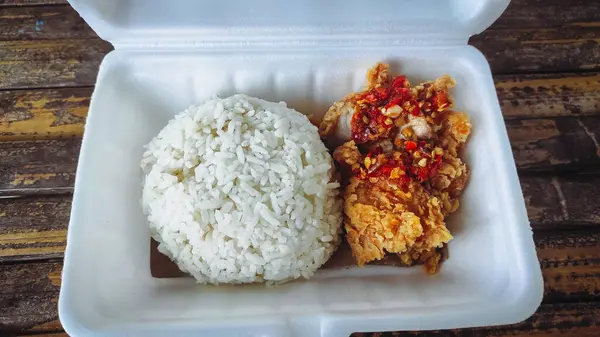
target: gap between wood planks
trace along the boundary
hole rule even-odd
[[[16,123],[24,123],[25,137],[35,138],[50,125],[56,125],[52,134],[60,139],[34,140],[0,141],[0,196],[63,193],[72,191],[77,164],[85,115],[76,116],[70,115],[59,117],[41,112],[36,115],[17,116],[13,121],[4,125],[0,124],[0,140],[4,137],[15,137],[11,130],[19,130]],[[517,120],[507,120],[506,125],[515,161],[521,175],[534,173],[553,172],[598,172],[600,168],[600,148],[598,141],[600,134],[600,116],[580,118],[572,117]],[[57,118],[63,118],[65,122],[57,123]]]
[[[505,119],[527,119],[568,116],[579,117],[600,115],[600,72],[589,73],[494,75],[495,85],[502,111]],[[63,135],[62,131],[52,127],[67,125],[78,126],[77,134],[82,134],[82,122],[72,119],[76,117],[85,117],[94,86],[66,86],[61,87],[14,89],[0,90],[0,123],[0,137],[4,140],[28,139],[37,134],[40,139]],[[14,133],[13,137],[8,137],[8,132]],[[44,124],[45,117],[49,125]]]
[[[67,0],[0,0],[0,8],[21,7],[47,6],[65,6],[65,5],[69,6]]]
[[[75,11],[69,5],[49,7],[15,7],[2,10],[10,17],[0,25],[0,60],[0,88],[11,88],[94,85],[98,66],[106,53],[112,49],[111,45],[95,37],[95,33],[89,29]],[[553,4],[553,13],[567,13],[557,16],[564,25],[544,23],[544,11],[537,11],[536,28],[520,26],[517,22],[529,22],[533,16],[523,16],[521,8],[544,7],[532,1],[522,0],[513,2],[503,17],[505,21],[498,24],[501,29],[495,29],[496,25],[471,39],[470,44],[479,48],[488,59],[494,74],[526,73],[579,72],[600,70],[600,16],[594,11],[599,5],[587,2],[578,6],[587,9],[581,16],[570,10],[574,7],[567,2]],[[45,28],[36,27],[37,20],[46,14]]]
[[[0,262],[23,261],[37,261],[62,257],[66,243],[66,235],[72,200],[72,195],[50,195],[48,196],[35,196],[0,200]],[[600,175],[589,175],[587,176],[527,176],[521,177],[521,184],[528,216],[536,235],[546,232],[560,232],[563,236],[575,231],[600,230],[600,205],[597,201],[600,197]]]

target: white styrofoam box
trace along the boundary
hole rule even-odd
[[[377,0],[377,2],[356,0],[292,0],[288,1],[274,0],[224,0],[220,1],[202,0],[69,0],[74,8],[78,10],[100,37],[118,46],[125,45],[189,43],[223,42],[233,40],[247,41],[260,39],[266,36],[288,40],[325,39],[329,37],[356,39],[356,36],[392,36],[397,39],[400,34],[414,43],[424,43],[426,39],[435,39],[436,43],[447,43],[452,40],[462,40],[464,44],[470,35],[481,32],[495,21],[508,5],[509,0]]]
[[[342,33],[329,41],[314,39],[332,30],[328,27],[311,37],[308,32],[294,42],[283,37],[278,42],[267,36],[255,37],[256,43],[243,44],[237,32],[230,35],[233,44],[208,43],[196,21],[177,5],[161,19],[157,14],[169,9],[155,0],[146,9],[139,0],[104,1],[70,0],[95,29],[117,46],[102,62],[90,108],[78,166],[59,304],[60,321],[71,336],[311,336],[348,336],[351,332],[367,331],[437,329],[515,323],[531,315],[541,302],[543,284],[517,175],[488,64],[478,50],[459,43],[442,46],[418,34],[425,43],[404,44],[403,27],[392,28],[398,40],[387,37],[354,41]],[[199,286],[190,278],[154,279],[149,270],[149,230],[140,205],[142,172],[139,168],[143,147],[177,112],[214,94],[225,96],[239,92],[273,101],[283,101],[305,114],[323,114],[331,103],[363,85],[366,70],[378,61],[390,62],[393,72],[407,74],[413,83],[448,73],[458,81],[453,93],[457,108],[472,115],[473,131],[464,155],[473,172],[457,213],[449,218],[449,226],[455,238],[449,245],[449,258],[436,276],[427,275],[421,268],[374,267],[320,270],[310,281],[297,281],[277,287],[258,285],[230,286]],[[472,1],[468,0],[440,0],[442,8],[467,8],[469,4],[481,13],[494,12],[489,3],[505,6],[505,0]],[[179,15],[184,25],[201,36],[188,45],[168,38],[178,31],[169,24]],[[455,30],[474,29],[477,23],[494,21],[476,15]],[[152,32],[161,27],[163,38],[152,40]],[[202,13],[203,22],[211,22],[208,14]],[[192,9],[189,1],[175,1]],[[141,14],[149,16],[148,21],[140,21]],[[419,14],[423,9],[418,6],[412,9]]]
[[[60,303],[61,318],[67,331],[77,336],[82,328],[97,332],[138,331],[146,336],[151,330],[158,334],[184,331],[214,331],[237,324],[251,324],[257,331],[245,326],[245,335],[284,336],[284,331],[297,330],[297,336],[345,336],[354,331],[361,331],[451,328],[516,322],[530,315],[540,303],[542,291],[540,272],[511,153],[488,66],[479,52],[469,47],[450,48],[326,51],[319,53],[258,53],[239,55],[230,54],[114,52],[103,62],[88,118],[77,177]],[[139,167],[143,147],[178,111],[212,94],[226,95],[242,92],[274,101],[284,100],[303,113],[322,113],[333,101],[361,87],[366,70],[377,61],[391,62],[395,72],[405,73],[415,82],[448,73],[457,79],[458,86],[452,91],[458,108],[472,115],[473,132],[464,155],[473,172],[458,212],[450,218],[449,226],[456,238],[449,245],[449,257],[437,276],[426,275],[421,268],[374,267],[322,271],[309,281],[300,281],[278,287],[250,286],[196,286],[192,279],[152,279],[149,269],[149,230],[139,205],[141,173]]]

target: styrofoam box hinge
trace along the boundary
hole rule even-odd
[[[446,36],[436,36],[413,38],[405,36],[376,36],[364,35],[359,37],[324,37],[314,38],[302,37],[290,38],[290,36],[266,38],[247,37],[227,39],[205,39],[201,40],[195,39],[182,39],[154,41],[126,40],[112,41],[113,46],[117,49],[134,50],[146,50],[150,49],[171,50],[197,49],[216,50],[228,49],[236,50],[279,49],[289,50],[302,49],[346,48],[362,48],[400,46],[421,47],[444,46],[465,46],[469,40],[463,36],[450,37]]]

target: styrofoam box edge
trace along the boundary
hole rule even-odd
[[[279,37],[289,40],[299,36],[303,39],[321,38],[327,36],[345,36],[356,40],[353,35],[361,35],[365,39],[371,39],[366,34],[375,34],[377,38],[390,33],[397,37],[410,37],[411,43],[421,43],[432,35],[437,37],[437,43],[444,43],[450,40],[466,42],[469,36],[480,32],[491,25],[508,6],[509,0],[428,0],[412,1],[380,0],[375,7],[369,2],[346,0],[331,0],[326,3],[316,0],[283,2],[270,0],[255,0],[250,7],[244,0],[233,0],[214,2],[190,1],[182,0],[172,3],[159,0],[68,0],[100,37],[116,45],[132,47],[143,45],[167,45],[174,42],[197,43],[208,40],[219,41],[234,39],[241,41]]]
[[[469,46],[454,47],[322,50],[318,52],[290,51],[218,52],[112,52],[102,62],[89,113],[78,166],[59,303],[59,316],[66,331],[72,336],[116,335],[145,336],[215,334],[222,336],[346,336],[353,332],[368,331],[440,329],[515,323],[529,317],[541,303],[543,284],[515,167],[488,64],[480,52]],[[283,100],[301,112],[321,111],[344,94],[361,86],[365,70],[376,61],[387,61],[413,79],[424,80],[449,72],[459,83],[454,93],[458,107],[473,115],[474,132],[464,155],[474,171],[459,212],[449,221],[456,238],[450,246],[450,257],[436,277],[427,277],[417,268],[371,268],[320,272],[310,281],[296,282],[276,288],[197,288],[189,279],[159,280],[151,278],[148,268],[148,230],[138,203],[140,188],[139,160],[142,146],[177,112],[211,94],[241,92],[275,101]]]

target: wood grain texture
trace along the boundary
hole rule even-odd
[[[582,231],[542,232],[534,234],[539,261],[542,269],[545,286],[544,303],[596,300],[600,299],[600,233],[595,229]]]
[[[496,87],[503,114],[508,119],[526,119],[535,118],[600,116],[600,73],[585,74],[515,75],[495,77]],[[0,91],[0,141],[11,140],[53,139],[75,136],[81,137],[93,87],[81,87],[79,88],[64,88]],[[579,126],[575,129],[581,130]]]
[[[542,72],[566,72],[583,70],[590,71],[600,68],[600,28],[593,26],[558,27],[538,29],[528,28],[500,29],[490,29],[471,39],[471,44],[480,49],[488,59],[495,74],[544,71]],[[58,29],[48,29],[41,41],[4,41],[0,43],[0,88],[68,86],[93,85],[99,64],[104,55],[113,48],[108,43],[98,39],[87,39],[89,32],[82,28],[79,33],[75,30],[70,33],[66,33]],[[68,5],[60,8],[65,24],[77,25],[76,14]],[[35,11],[41,11],[44,7],[18,7],[10,9],[14,17],[18,11],[23,11],[24,16],[38,17]],[[3,35],[13,38],[28,34],[25,30],[20,33],[16,25],[6,24]],[[77,38],[86,37],[86,39],[65,39],[65,34],[78,34]]]
[[[497,92],[503,115],[507,119],[573,116],[577,117],[595,115],[600,117],[600,73],[558,73],[554,74],[535,74],[501,75],[494,76]]]
[[[96,34],[74,10],[68,5],[62,6],[17,7],[6,8],[0,9],[0,40],[34,40],[57,39],[74,39],[99,38]]]
[[[600,180],[600,176],[594,175],[542,176],[521,176],[520,180],[529,218],[535,231],[547,231],[561,229],[572,229],[577,227],[596,226],[600,224]]]
[[[592,232],[577,232],[573,233],[563,232],[535,237],[537,247],[545,283],[545,303],[576,300],[581,301],[597,301],[600,297],[600,231],[596,230]],[[57,319],[56,304],[60,285],[61,265],[59,261],[49,261],[47,262],[32,262],[25,264],[14,264],[0,265],[0,325],[0,330],[22,331],[32,329],[43,331],[45,324],[48,329],[56,326],[52,322]],[[530,325],[524,324],[518,329],[532,329]],[[497,329],[512,329],[516,327],[502,327]],[[574,326],[563,325],[564,328],[573,328]],[[542,306],[541,311],[543,313],[547,306]],[[578,313],[583,316],[585,310]]]
[[[29,141],[5,142],[0,142],[0,195],[45,194],[66,193],[71,192],[74,182],[80,143],[80,138],[71,140]]]
[[[517,167],[521,170],[576,169],[592,169],[600,167],[600,117],[586,117],[584,118],[565,118],[510,120],[506,122],[506,126]]]
[[[62,262],[53,262],[0,265],[0,310],[0,331],[7,333],[13,333],[32,328],[39,330],[39,326],[47,322],[56,321],[58,317],[57,308],[57,303],[60,284],[60,275],[62,268]]]
[[[68,225],[71,206],[71,195],[59,196],[0,199],[0,262],[14,260],[22,261],[43,258],[59,258],[63,256],[66,243],[67,225]]]
[[[588,337],[597,337],[600,332],[600,303],[575,303],[573,304],[554,304],[542,305],[532,317],[521,323],[505,326],[436,331],[414,332],[393,332],[371,333],[356,333],[351,335],[351,337],[407,337],[411,336],[432,337],[486,337],[490,336],[501,337],[515,336],[528,337],[563,337],[567,336]]]
[[[523,72],[556,72],[591,71],[600,69],[600,30],[597,26],[587,27],[573,26],[575,27],[539,28],[492,29],[472,37],[468,43],[481,50],[486,57],[494,74],[511,74]]]
[[[63,256],[72,197],[70,194],[0,199],[0,262],[48,259]],[[600,199],[600,175],[583,175],[562,177],[551,176],[543,177],[520,177],[528,214],[533,229],[537,232],[560,230],[571,230],[585,228],[600,228],[600,204],[596,201]]]
[[[34,335],[41,335],[45,337],[60,336],[69,336],[65,332],[59,319],[49,321],[32,326],[34,327],[29,328],[25,331],[21,331],[18,335],[20,336],[24,333],[29,336]]]
[[[585,118],[567,118],[512,120],[507,121],[507,127],[517,167],[521,170],[532,170],[585,169],[594,170],[600,168],[600,117],[589,117]],[[0,142],[0,195],[16,195],[62,193],[72,191],[80,145],[80,138],[68,139],[41,140],[29,141],[8,141]],[[73,114],[62,114],[65,124],[45,133],[45,136],[64,136],[67,131],[73,136],[79,136],[83,129],[83,115],[77,116],[74,111]],[[25,112],[22,122],[32,125],[47,124],[63,112],[46,112],[39,112],[33,119],[27,119],[29,115]],[[37,135],[20,134],[10,131],[10,126],[3,129],[0,123],[0,136],[3,131],[5,137],[32,137]],[[72,98],[76,102],[82,98]]]
[[[74,136],[81,138],[93,88],[89,87],[77,88],[52,89],[40,90],[20,90],[0,91],[0,141],[68,138]]]
[[[472,38],[471,44],[480,49],[488,59],[495,74],[542,71],[563,72],[600,69],[600,46],[598,42],[600,35],[595,28],[576,28],[590,32],[571,32],[571,37],[558,28],[541,36],[529,36],[538,34],[538,30],[526,31],[517,30],[508,32],[490,30]],[[44,87],[63,86],[85,86],[93,85],[101,58],[113,48],[108,43],[98,39],[79,40],[15,41],[0,41],[0,88]]]
[[[67,0],[0,0],[0,7],[3,6],[25,6],[56,5],[66,5],[68,4]]]
[[[595,0],[571,0],[567,1],[561,0],[512,0],[509,6],[501,16],[490,28],[495,29],[504,28],[508,29],[516,27],[545,27],[568,26],[584,26],[597,24],[600,20],[600,3]]]
[[[0,41],[0,89],[31,87],[90,86],[94,84],[100,62],[106,53],[113,49],[109,43],[98,39],[88,39],[80,40],[70,39],[68,40],[26,41]]]

